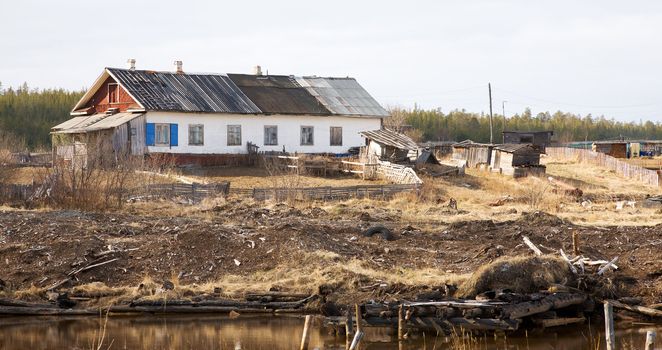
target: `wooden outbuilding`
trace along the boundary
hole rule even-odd
[[[476,167],[480,165],[484,165],[486,166],[490,164],[492,150],[495,145],[487,144],[475,143],[472,141],[469,140],[460,142],[453,145],[452,159],[460,161],[466,161],[466,167]]]
[[[544,153],[546,147],[551,145],[553,133],[553,131],[503,131],[503,144],[529,144],[540,150],[540,152]]]
[[[530,174],[536,174],[545,173],[545,167],[540,164],[540,151],[532,145],[524,144],[504,144],[493,146],[490,166],[491,170],[497,172],[507,175],[511,175],[517,177],[526,176]]]

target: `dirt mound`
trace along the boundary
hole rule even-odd
[[[503,257],[491,263],[482,266],[467,280],[460,286],[457,292],[457,296],[465,298],[471,298],[483,292],[500,289],[508,289],[518,293],[529,293],[536,292],[542,289],[547,289],[551,284],[560,283],[566,283],[573,277],[566,262],[559,258],[552,256],[531,257],[527,256],[518,256],[516,257]]]
[[[562,219],[548,213],[539,211],[537,211],[530,213],[523,213],[517,221],[530,225],[535,226],[548,226],[553,227],[561,225],[565,223]]]

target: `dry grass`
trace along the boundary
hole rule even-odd
[[[293,176],[297,176],[297,186],[302,187],[343,186],[350,186],[370,184],[381,184],[386,182],[378,180],[367,182],[353,176],[323,177],[304,175],[289,174],[270,176],[266,169],[258,167],[213,167],[215,168],[195,169],[189,169],[183,170],[183,174],[195,179],[215,182],[230,181],[232,188],[256,188],[273,187],[275,183],[285,183],[290,182]]]
[[[530,293],[545,289],[556,283],[565,284],[573,277],[567,263],[557,256],[543,256],[539,257],[523,256],[516,257],[502,257],[489,264],[482,266],[468,279],[460,286],[457,292],[457,296],[467,298],[475,297],[476,295],[486,291],[502,289],[506,288],[518,293]]]
[[[358,259],[344,260],[336,253],[318,250],[310,253],[304,253],[296,262],[277,266],[269,270],[256,272],[246,275],[226,275],[217,281],[187,285],[181,284],[177,276],[173,275],[169,280],[174,284],[174,289],[164,289],[162,283],[158,283],[147,275],[137,287],[108,287],[104,283],[96,282],[77,286],[72,290],[77,294],[93,297],[104,297],[99,300],[99,306],[108,306],[140,298],[147,300],[178,300],[187,299],[195,295],[213,293],[215,288],[221,288],[223,296],[229,298],[240,298],[247,292],[266,291],[275,286],[284,291],[299,293],[316,293],[321,285],[333,285],[341,295],[361,295],[358,287],[373,284],[377,281],[391,285],[395,284],[410,286],[432,286],[444,284],[458,284],[468,278],[468,274],[444,274],[435,269],[409,269],[405,268],[377,269],[367,267],[365,263]],[[34,299],[44,293],[43,289],[34,287],[27,290],[15,292],[12,296],[21,299]]]

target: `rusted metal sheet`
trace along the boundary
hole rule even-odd
[[[147,110],[194,112],[225,113],[257,114],[262,112],[227,76],[218,74],[179,74],[172,72],[161,72],[112,68],[107,68],[108,73],[113,77]]]
[[[328,109],[297,82],[296,78],[289,76],[281,76],[271,75],[267,76],[238,74],[229,74],[230,79],[256,104],[263,113],[274,114],[294,114],[317,115],[328,115],[332,114]]]
[[[399,133],[386,129],[379,130],[367,131],[360,132],[361,135],[368,139],[378,143],[382,145],[394,147],[398,149],[409,150],[416,150],[419,148],[417,144],[412,139],[407,136],[403,134]]]
[[[119,113],[111,115],[99,114],[86,117],[75,117],[53,128],[53,132],[62,134],[69,133],[85,133],[95,131],[115,128],[143,115],[144,114],[128,113]]]
[[[389,116],[389,113],[353,78],[334,78],[312,77],[297,77],[296,79],[299,84],[305,88],[329,110],[334,114],[343,115],[349,115],[383,117]]]

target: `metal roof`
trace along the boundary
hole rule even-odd
[[[178,74],[174,72],[161,72],[112,68],[106,68],[110,75],[124,87],[127,91],[141,106],[147,110],[198,112],[211,112],[257,114],[262,111],[226,76],[218,74]]]
[[[104,114],[95,114],[97,115],[75,117],[68,120],[51,128],[55,131],[69,129],[80,128],[88,126],[93,124],[108,116]]]
[[[250,100],[254,102],[263,113],[274,114],[295,114],[318,115],[328,115],[332,114],[325,106],[300,85],[294,77],[269,75],[270,76],[238,74],[228,74],[229,77]]]
[[[528,144],[497,144],[499,145],[494,145],[493,149],[509,153],[514,153],[524,149],[528,149],[537,153],[539,153],[534,147]]]
[[[403,134],[399,133],[386,129],[379,129],[381,130],[365,131],[360,132],[361,135],[380,144],[394,147],[399,149],[412,150],[416,150],[419,148],[417,144],[412,139],[407,136]]]
[[[84,133],[88,132],[115,128],[132,120],[144,114],[138,113],[118,113],[113,115],[102,114],[98,114],[87,117],[75,117],[53,128],[53,133]]]
[[[525,131],[511,130],[509,131],[502,131],[502,133],[521,134],[542,134],[546,133],[552,135],[555,133],[551,130],[531,131]]]
[[[365,116],[386,117],[390,114],[353,78],[335,78],[313,77],[297,77],[296,79],[299,84],[304,87],[328,109],[334,114],[345,115],[358,115]]]

